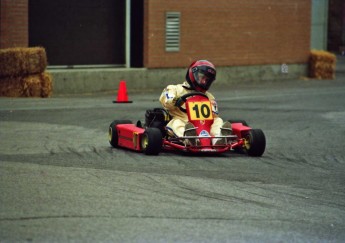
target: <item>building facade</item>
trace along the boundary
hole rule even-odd
[[[214,1],[200,0],[196,1],[182,0],[178,1],[170,0],[151,0],[145,2],[145,14],[144,61],[146,67],[184,67],[193,60],[207,57],[214,62],[216,66],[234,66],[291,63],[303,63],[307,62],[310,49],[310,11],[311,7],[310,0],[284,0],[280,1],[270,0],[264,0],[258,1],[254,0],[242,1],[220,0]],[[180,50],[176,52],[166,52],[165,47],[165,18],[167,12],[180,12]]]
[[[28,0],[0,0],[0,48],[21,47],[26,47],[29,45],[29,41],[28,36],[29,36],[28,19]]]
[[[262,73],[260,67],[268,67],[275,72],[282,64],[289,65],[291,71],[294,65],[307,65],[311,46],[311,0],[248,0],[244,1],[230,0],[209,1],[205,0],[105,0],[94,1],[62,0],[53,1],[36,0],[0,0],[0,48],[36,46],[42,46],[46,49],[50,68],[65,69],[89,67],[143,68],[147,70],[166,70],[186,68],[194,59],[208,59],[218,67],[238,67],[251,73],[250,67],[255,67],[257,71]],[[305,68],[299,68],[295,76],[303,76]],[[148,79],[148,75],[142,75],[142,79]],[[256,76],[255,71],[251,78]]]
[[[143,60],[135,62],[147,68],[159,68],[184,67],[194,59],[207,58],[211,60],[218,66],[248,65],[286,63],[306,63],[310,47],[310,0],[263,0],[259,1],[253,0],[244,1],[226,0],[209,1],[205,0],[192,1],[188,0],[149,0],[141,1],[131,0],[132,37],[136,38],[131,44],[134,48],[128,49],[133,52],[135,46],[144,54],[131,56]],[[1,48],[17,46],[31,46],[38,45],[46,47],[52,65],[80,65],[125,64],[125,53],[126,0],[78,1],[63,0],[55,1],[31,0],[1,0]],[[170,12],[179,14],[177,35],[179,39],[178,50],[172,51],[166,51],[167,16]],[[144,34],[141,38],[134,35],[138,32]]]

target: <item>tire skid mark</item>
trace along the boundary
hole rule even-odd
[[[66,152],[71,153],[76,155],[80,158],[84,158],[84,154],[76,149],[72,147],[65,147],[66,151]]]
[[[249,222],[275,222],[279,223],[281,222],[285,222],[293,224],[299,223],[300,224],[306,224],[310,223],[310,220],[304,219],[299,220],[288,218],[280,218],[276,219],[268,218],[257,218],[253,217],[249,218],[233,217],[197,217],[193,216],[187,217],[160,216],[152,215],[130,215],[126,216],[120,215],[90,215],[74,214],[72,215],[50,215],[34,216],[18,217],[14,217],[0,218],[0,221],[4,222],[5,221],[30,221],[34,220],[61,219],[73,219],[77,218],[92,219],[100,218],[117,219],[115,220],[122,219],[129,219],[133,218],[146,220],[147,219],[153,219],[176,220],[182,220],[203,221],[207,221],[211,220],[220,221],[228,221]]]
[[[195,196],[188,194],[182,194],[177,191],[172,190],[168,190],[168,188],[166,187],[155,188],[155,186],[137,185],[132,185],[125,189],[123,187],[122,190],[133,195],[137,197],[139,191],[142,196],[150,196],[152,193],[157,195],[154,198],[154,200],[166,201],[167,202],[172,203],[173,200],[178,199],[181,199],[189,201],[195,201],[197,198]],[[139,198],[140,201],[143,198]],[[179,204],[180,203],[182,202],[179,200]],[[135,199],[138,200],[138,198]]]
[[[321,163],[312,162],[315,161],[319,161],[320,158],[319,157],[315,157],[311,155],[303,155],[291,153],[283,152],[279,152],[274,155],[276,156],[272,158],[283,163],[287,162],[288,168],[291,165],[289,164],[288,163],[291,163],[295,165],[301,166],[302,165],[306,165],[314,168],[319,169],[324,171],[329,169],[329,168],[326,164],[324,165],[319,164]]]
[[[145,196],[149,197],[152,193],[157,195],[154,197],[159,200],[167,201],[171,202],[171,200],[177,198],[190,201],[190,200],[194,201],[197,199],[193,195],[187,194],[180,194],[176,187],[172,187],[170,183],[167,183],[166,179],[159,175],[150,175],[146,173],[139,173],[141,177],[138,177],[138,173],[134,172],[130,172],[130,174],[138,178],[139,181],[135,181],[135,183],[127,184],[125,188],[117,188],[125,192],[134,195],[135,198],[140,194],[141,196]],[[135,199],[138,200],[138,198]]]
[[[261,202],[257,200],[248,199],[244,197],[226,194],[224,194],[212,191],[191,186],[184,182],[172,179],[171,181],[179,188],[185,193],[194,195],[198,197],[202,197],[210,199],[228,202],[239,203],[243,203],[256,205],[261,207],[270,208],[275,207],[271,204],[263,202]]]
[[[343,156],[336,154],[327,154],[323,156],[324,161],[329,162],[329,161],[334,162],[338,164],[345,164],[345,156]]]
[[[269,186],[261,184],[248,182],[244,182],[244,187],[247,188],[247,187],[252,188],[259,189],[266,192],[270,192],[277,195],[282,194],[297,198],[304,199],[308,198],[302,194],[301,193],[303,192],[299,192],[293,191],[296,193],[292,193],[292,192],[288,190],[288,187],[284,188],[287,190],[282,190],[282,188],[280,187],[276,189],[271,186]]]
[[[288,166],[287,164],[277,163],[276,160],[276,153],[270,152],[271,151],[266,151],[263,156],[260,162],[267,165],[277,167],[283,169],[288,168]]]
[[[248,186],[252,187],[268,192],[272,193],[272,195],[279,195],[277,196],[283,195],[284,198],[287,199],[286,195],[287,196],[292,198],[291,201],[298,202],[300,202],[295,199],[299,199],[301,204],[302,203],[306,203],[304,202],[307,201],[309,205],[321,205],[329,207],[332,207],[336,209],[340,208],[344,208],[345,210],[345,204],[334,203],[331,198],[333,197],[328,197],[329,201],[323,200],[318,196],[318,195],[323,193],[324,191],[320,189],[299,189],[297,192],[295,187],[292,193],[292,190],[287,188],[283,191],[281,187],[277,188],[268,187],[263,185],[256,184],[250,183],[243,183]],[[334,195],[338,193],[336,193],[329,193]],[[311,195],[315,195],[313,197],[309,196]],[[344,194],[340,196],[344,197]]]

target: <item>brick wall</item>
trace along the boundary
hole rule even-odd
[[[144,14],[145,18],[144,33],[144,66],[149,68],[166,67],[185,67],[194,59],[207,59],[211,61],[217,66],[225,66],[294,63],[307,63],[310,49],[311,0],[247,0],[243,1],[233,0],[219,0],[215,1],[203,0],[192,1],[188,0],[145,0]],[[165,15],[165,11],[181,11],[181,23],[180,52],[165,52]]]
[[[21,47],[28,47],[28,0],[0,0],[0,48]]]

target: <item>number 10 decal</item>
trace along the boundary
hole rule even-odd
[[[193,120],[211,120],[213,119],[212,114],[211,104],[209,101],[205,101],[203,102],[190,102],[188,107],[189,111],[190,119]]]

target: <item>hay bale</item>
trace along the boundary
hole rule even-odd
[[[0,78],[0,96],[13,97],[22,97],[23,91],[22,79],[20,78],[15,78],[15,80],[13,80],[13,78],[6,77],[4,78]]]
[[[50,97],[52,94],[52,77],[49,73],[45,72],[41,74],[41,97],[46,98],[46,97]]]
[[[23,89],[23,97],[41,97],[41,75],[30,75],[25,77],[20,81],[22,81]]]
[[[310,78],[325,79],[334,79],[335,77],[336,60],[336,56],[333,54],[329,52],[320,50],[312,50],[310,54],[309,67]]]
[[[44,72],[39,74],[29,75],[21,77],[10,77],[0,78],[0,96],[13,97],[41,97],[43,98],[50,97],[52,93],[52,78],[50,74]]]
[[[47,66],[47,58],[45,49],[42,47],[32,47],[30,48],[16,48],[0,49],[0,77],[13,77],[24,76],[32,74],[36,74],[44,72]]]

